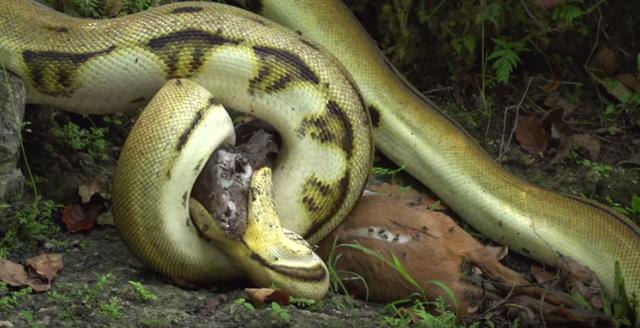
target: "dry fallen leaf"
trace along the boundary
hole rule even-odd
[[[544,130],[542,122],[537,118],[530,116],[520,116],[517,122],[515,133],[517,139],[523,149],[532,154],[542,157],[547,147],[547,132]]]
[[[73,233],[88,230],[94,227],[97,221],[97,219],[104,209],[104,201],[99,194],[94,194],[91,199],[87,204],[79,205],[81,204],[74,204],[66,206],[63,212],[63,221],[68,231]]]
[[[31,276],[28,274],[23,265],[7,260],[0,260],[0,280],[13,287],[23,287],[27,286],[32,288],[33,291],[40,292],[46,291],[50,289],[50,284],[42,282],[41,280]]]
[[[44,277],[49,283],[58,276],[58,272],[63,268],[62,254],[49,254],[43,253],[43,254],[27,259],[26,263],[27,267],[31,268],[36,273],[40,276]]]
[[[96,220],[89,217],[81,205],[77,204],[72,204],[64,208],[63,215],[63,221],[68,231],[74,233],[82,231],[91,229],[96,224]]]
[[[568,257],[562,257],[558,264],[560,275],[564,284],[570,291],[579,293],[596,309],[601,309],[603,305],[602,300],[602,287],[594,272],[589,268]]]
[[[621,82],[627,87],[638,92],[640,92],[640,79],[639,79],[634,75],[630,73],[622,73],[624,74],[619,74],[614,77],[617,80]]]
[[[285,291],[280,289],[262,288],[246,288],[245,292],[250,300],[254,305],[266,304],[267,303],[275,302],[281,305],[289,305],[289,294]]]
[[[560,85],[560,82],[555,75],[552,75],[547,83],[543,87],[542,85],[542,90],[547,93],[550,93],[556,91]]]
[[[546,113],[542,120],[542,123],[545,130],[551,131],[551,137],[557,139],[561,140],[571,135],[571,130],[568,124],[564,121],[565,111],[564,107],[560,107],[550,111]],[[560,101],[555,103],[559,105]]]
[[[618,61],[617,54],[611,49],[607,47],[600,47],[595,54],[591,63],[591,69],[598,72],[608,76],[614,74],[618,67]]]
[[[599,140],[589,134],[577,134],[572,136],[572,140],[574,145],[581,148],[586,149],[589,153],[592,159],[596,159],[599,154],[601,149]]]
[[[535,281],[540,284],[549,284],[549,283],[554,281],[555,273],[552,268],[550,268],[544,267],[538,264],[533,264],[530,269],[531,274]]]
[[[101,191],[100,181],[98,178],[94,178],[92,181],[86,184],[83,184],[78,187],[78,195],[79,195],[81,199],[81,203],[84,204],[88,203],[91,199],[92,196],[97,193],[99,194]]]
[[[563,159],[569,155],[573,146],[584,149],[588,151],[591,159],[595,160],[599,154],[601,149],[599,140],[594,137],[588,134],[577,134],[573,135],[565,136],[560,139],[560,144],[558,147],[558,151],[555,157],[551,161],[551,163],[556,163]]]
[[[520,322],[524,327],[537,326],[541,326],[540,321],[542,320],[552,327],[560,326],[565,327],[576,327],[611,328],[616,327],[614,320],[609,316],[592,311],[583,310],[576,306],[572,308],[564,304],[558,305],[548,302],[541,302],[539,298],[526,295],[516,295],[509,300],[510,303],[519,305],[519,310],[525,310],[527,313],[525,317],[518,315],[519,318],[524,319]],[[514,313],[509,314],[514,315]]]

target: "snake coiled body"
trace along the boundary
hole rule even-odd
[[[613,290],[615,260],[619,262],[629,293],[640,294],[640,230],[628,219],[610,209],[587,200],[560,195],[529,184],[506,172],[453,123],[420,96],[379,53],[359,24],[339,1],[294,0],[273,0],[251,1],[252,9],[298,32],[291,32],[263,18],[226,6],[193,2],[170,5],[122,18],[100,21],[73,19],[28,1],[1,1],[0,13],[0,62],[27,81],[29,102],[56,105],[79,113],[112,113],[144,104],[168,78],[189,78],[210,90],[223,105],[254,114],[267,120],[285,135],[285,156],[278,161],[285,168],[275,172],[276,204],[284,226],[304,235],[313,243],[321,239],[349,210],[362,186],[370,160],[370,145],[365,131],[371,123],[376,147],[429,187],[468,222],[484,234],[518,252],[548,264],[556,264],[560,255],[572,257],[593,269],[609,291]],[[298,173],[301,166],[316,164],[340,166],[320,183]],[[295,215],[317,207],[319,199],[330,199],[315,220],[312,216],[301,219]],[[325,49],[336,56],[353,77],[363,97],[364,107],[349,76]],[[285,181],[316,190],[302,197]],[[334,157],[312,157],[319,150]],[[129,242],[143,243],[140,236],[134,235]],[[159,252],[150,251],[150,257],[159,258]]]

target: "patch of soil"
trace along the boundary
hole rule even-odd
[[[247,297],[239,287],[227,287],[187,290],[175,286],[161,276],[149,271],[131,254],[112,226],[97,227],[87,234],[69,235],[63,248],[47,250],[49,252],[63,252],[64,268],[48,293],[26,295],[20,298],[16,307],[10,310],[0,309],[0,321],[9,321],[16,327],[36,326],[65,327],[343,327],[347,326],[370,327],[380,327],[385,311],[381,305],[349,300],[341,295],[332,295],[321,301],[303,308],[292,306],[284,307],[289,319],[277,314],[269,306],[250,310],[242,304]],[[143,301],[129,281],[140,282],[149,291],[158,297],[152,301]],[[25,311],[31,314],[33,322],[25,320]]]

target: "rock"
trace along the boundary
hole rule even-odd
[[[8,196],[22,193],[23,184],[24,178],[20,169],[16,167],[20,156],[19,135],[24,116],[25,98],[26,93],[23,81],[19,78],[9,73],[5,75],[4,71],[0,70],[0,205],[7,200]]]
[[[13,328],[14,326],[11,322],[7,321],[0,321],[0,328]]]

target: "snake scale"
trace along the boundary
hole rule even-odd
[[[588,200],[560,195],[531,185],[506,172],[451,121],[432,106],[387,62],[345,6],[338,0],[247,0],[247,8],[289,28],[287,29],[259,16],[224,5],[196,2],[175,3],[121,18],[97,21],[71,18],[28,0],[0,1],[0,63],[27,81],[29,102],[52,105],[74,112],[104,114],[127,110],[147,103],[167,79],[185,78],[195,82],[213,94],[216,103],[264,118],[284,136],[284,150],[274,170],[274,199],[282,225],[316,243],[342,220],[361,191],[371,160],[370,125],[375,146],[427,186],[481,233],[521,254],[551,265],[556,264],[560,255],[569,256],[592,268],[610,292],[614,286],[614,262],[619,262],[629,293],[640,294],[640,230],[628,219],[606,207]],[[176,277],[206,279],[201,273],[220,269],[220,279],[234,275],[223,260],[219,266],[194,258],[166,257],[166,232],[145,225],[123,235],[130,246],[141,249],[143,261],[163,273]],[[137,213],[154,200],[128,193],[139,205]],[[150,240],[159,240],[153,247],[141,246]],[[168,152],[181,152],[166,146]]]

